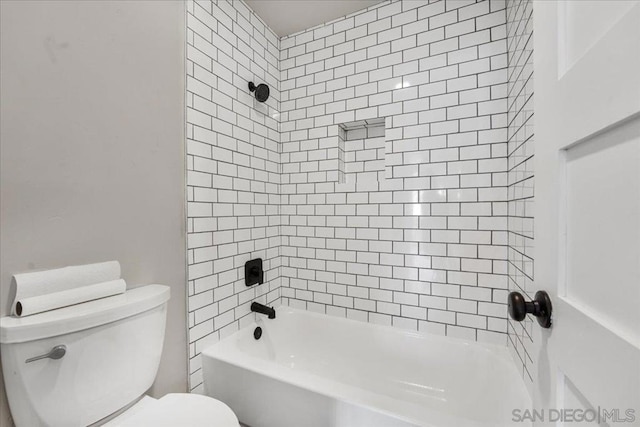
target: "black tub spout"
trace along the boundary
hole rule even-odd
[[[276,315],[275,309],[262,304],[256,302],[252,302],[251,307],[251,311],[267,315],[269,319],[273,319],[277,316]]]

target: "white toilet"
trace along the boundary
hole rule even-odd
[[[143,396],[152,384],[158,369],[164,338],[169,287],[159,285],[149,285],[127,291],[123,294],[21,318],[7,317],[0,319],[0,346],[4,379],[12,416],[17,426],[86,426],[96,423],[111,426],[130,426],[239,427],[239,422],[231,409],[223,403],[207,396],[185,393],[169,394],[159,399]]]

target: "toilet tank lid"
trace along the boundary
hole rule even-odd
[[[164,285],[152,284],[128,290],[122,294],[100,299],[20,318],[7,316],[0,319],[0,343],[4,344],[25,342],[74,332],[106,324],[147,311],[165,303],[170,298],[170,288]]]

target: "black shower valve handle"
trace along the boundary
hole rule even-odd
[[[263,260],[260,258],[255,258],[257,259],[250,260],[245,263],[245,270],[244,268],[245,276],[245,285],[250,286],[264,283],[264,277]]]

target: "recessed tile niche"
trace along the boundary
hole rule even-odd
[[[339,124],[338,137],[338,179],[340,183],[383,181],[385,172],[385,118],[379,118]]]

